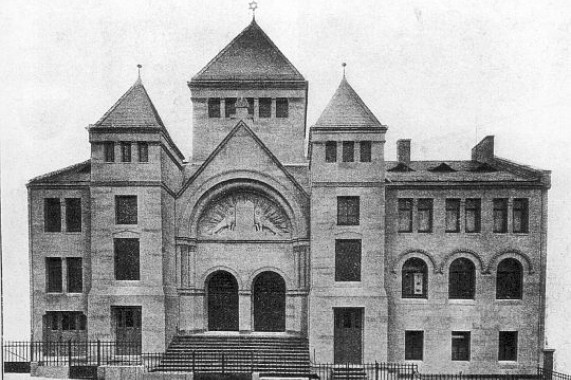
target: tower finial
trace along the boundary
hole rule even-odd
[[[255,0],[251,0],[249,4],[249,8],[252,12],[252,16],[254,21],[255,21],[255,12],[258,6],[256,1]]]
[[[342,63],[343,71],[343,78],[347,77],[346,76],[346,68],[347,64],[344,62]]]
[[[142,66],[141,64],[137,64],[138,72],[138,77],[136,83],[137,84],[142,84],[141,75],[141,70]]]

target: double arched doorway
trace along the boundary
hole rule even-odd
[[[267,271],[257,275],[252,284],[253,330],[264,332],[280,332],[285,330],[286,285],[282,277],[275,272]],[[208,331],[239,331],[239,302],[238,283],[233,275],[225,271],[217,271],[208,278],[206,287],[207,291]]]

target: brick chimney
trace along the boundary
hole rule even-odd
[[[471,159],[475,161],[486,163],[491,163],[494,158],[494,136],[490,135],[481,140],[477,145],[472,148]]]
[[[397,140],[397,160],[402,163],[403,163],[408,166],[410,165],[411,151],[411,140],[409,139],[401,139]]]

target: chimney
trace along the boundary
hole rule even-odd
[[[242,120],[244,120],[248,118],[248,111],[249,105],[248,101],[244,97],[240,97],[236,102],[235,106],[236,108],[236,118]]]
[[[491,163],[494,158],[494,136],[490,135],[481,140],[477,145],[472,148],[471,156],[471,160],[486,163]]]
[[[397,140],[397,158],[399,162],[403,163],[408,166],[410,165],[411,151],[411,140],[409,139],[401,139]]]

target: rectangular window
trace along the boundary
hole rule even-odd
[[[361,240],[335,240],[335,281],[361,281]]]
[[[424,332],[422,331],[405,331],[405,360],[423,360],[423,354]]]
[[[359,225],[360,220],[359,197],[349,196],[341,196],[337,198],[337,225]]]
[[[529,207],[527,198],[516,198],[513,202],[513,233],[529,233],[529,215],[528,211]]]
[[[115,146],[114,142],[105,142],[103,146],[104,148],[104,156],[105,162],[114,162],[115,160],[114,148]]]
[[[253,98],[246,98],[246,99],[248,102],[248,115],[253,116],[254,114],[254,107],[255,99]]]
[[[44,198],[44,228],[45,232],[61,232],[61,215],[60,198]]]
[[[517,361],[518,331],[500,331],[499,333],[498,360],[501,361]]]
[[[503,233],[507,232],[507,219],[508,199],[504,198],[493,199],[493,232],[498,233]]]
[[[225,117],[228,118],[232,117],[236,115],[236,106],[237,98],[225,98]]]
[[[433,199],[418,199],[418,213],[417,215],[418,219],[418,232],[432,232],[433,214]]]
[[[327,141],[325,145],[325,156],[326,162],[332,163],[337,161],[337,143],[334,141]]]
[[[343,147],[342,154],[342,161],[345,162],[354,162],[354,142],[352,141],[344,141],[342,147]]]
[[[220,118],[221,114],[221,102],[219,98],[209,98],[208,101],[208,117],[211,118]]]
[[[412,199],[398,199],[398,208],[399,224],[398,228],[399,232],[412,232],[412,206],[413,202]]]
[[[114,238],[115,268],[115,280],[140,280],[139,265],[139,239],[133,238]]]
[[[148,143],[146,142],[139,142],[138,144],[138,148],[139,162],[148,162]]]
[[[361,141],[360,144],[360,162],[371,162],[371,141]]]
[[[446,211],[445,232],[456,233],[460,231],[460,199],[446,199]]]
[[[462,331],[452,331],[452,361],[470,361],[470,332]]]
[[[465,208],[465,231],[468,233],[479,233],[481,230],[481,199],[470,198],[466,199]]]
[[[46,279],[47,287],[46,292],[51,293],[62,293],[62,259],[60,258],[50,257],[46,259],[46,273],[47,277]]]
[[[129,142],[121,142],[121,158],[122,162],[131,162],[131,143]]]
[[[269,118],[271,117],[271,113],[272,99],[270,98],[259,98],[259,118]]]
[[[276,117],[279,118],[288,118],[289,114],[289,106],[288,99],[286,98],[276,98]]]
[[[81,232],[82,223],[81,202],[81,198],[65,198],[66,210],[66,226],[67,232]]]
[[[116,224],[137,224],[138,220],[137,209],[137,196],[129,195],[124,195],[120,196],[115,196]]]
[[[67,291],[70,293],[81,293],[83,290],[83,279],[82,262],[82,258],[72,257],[74,258],[66,258],[67,268]]]

